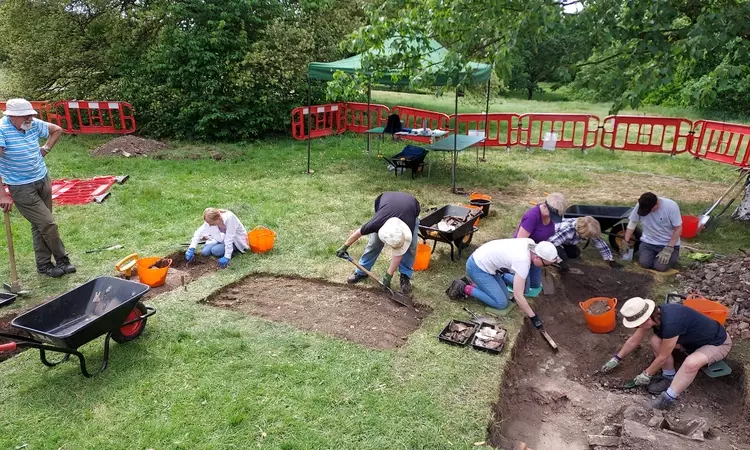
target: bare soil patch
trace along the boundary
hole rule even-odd
[[[144,156],[148,156],[158,152],[166,148],[166,144],[155,140],[141,138],[131,135],[126,135],[113,139],[99,147],[91,151],[91,154],[95,156],[122,156],[127,157]]]
[[[489,441],[500,448],[512,448],[517,441],[524,442],[532,449],[589,449],[588,435],[600,435],[605,426],[625,423],[629,419],[629,434],[637,426],[652,436],[660,449],[706,448],[717,449],[745,448],[750,442],[744,409],[744,374],[742,365],[731,360],[727,361],[733,370],[733,374],[713,380],[700,372],[694,383],[680,396],[678,405],[665,415],[673,421],[678,418],[682,423],[690,418],[699,416],[708,419],[711,429],[706,441],[695,447],[696,443],[646,426],[654,412],[645,412],[636,418],[632,413],[634,405],[641,405],[652,398],[645,389],[621,390],[621,386],[648,366],[653,357],[645,342],[609,375],[594,375],[601,365],[617,351],[631,333],[622,326],[618,315],[617,329],[608,334],[593,334],[586,328],[585,319],[578,302],[594,297],[614,297],[622,301],[634,296],[648,294],[652,278],[647,275],[598,267],[577,266],[584,271],[582,275],[564,274],[556,281],[556,296],[540,296],[535,309],[544,321],[546,329],[561,349],[554,354],[539,333],[527,323],[520,336],[501,388],[500,397],[494,409],[495,417],[489,428]],[[623,435],[620,448],[648,448],[647,444],[637,436]],[[681,358],[675,354],[678,364]]]
[[[275,322],[289,324],[303,330],[318,332],[357,343],[374,349],[389,349],[399,347],[405,343],[409,335],[421,325],[423,319],[431,312],[430,308],[420,306],[416,309],[396,305],[377,289],[369,289],[303,278],[262,275],[251,275],[221,290],[207,299],[206,303],[219,307],[235,310]]]
[[[22,331],[16,329],[11,326],[11,321],[19,314],[13,313],[0,317],[0,332],[28,337],[28,334]],[[26,350],[26,348],[18,348],[13,351],[0,352],[0,362],[7,360]],[[10,342],[12,340],[0,337],[0,345]]]

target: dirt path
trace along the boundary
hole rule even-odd
[[[568,274],[557,280],[557,293],[554,297],[544,296],[538,300],[536,309],[545,322],[545,327],[561,348],[558,354],[554,355],[536,330],[524,329],[503,383],[499,400],[495,407],[496,418],[489,426],[490,442],[502,448],[512,448],[516,441],[526,442],[531,449],[589,449],[587,435],[598,435],[606,425],[623,424],[625,418],[633,419],[628,426],[646,428],[660,444],[659,449],[693,449],[694,442],[645,427],[653,413],[640,412],[637,407],[651,398],[644,390],[622,391],[618,386],[631,379],[650,364],[653,356],[643,346],[627,357],[621,366],[609,375],[594,375],[604,362],[615,353],[630,334],[619,322],[614,332],[607,334],[595,334],[588,331],[578,302],[597,296],[615,297],[623,300],[650,291],[651,277],[629,272],[616,272],[606,268],[578,266],[584,271],[583,275]],[[735,370],[732,375],[712,380],[701,373],[691,387],[680,396],[678,407],[667,413],[668,418],[684,420],[697,416],[708,418],[711,428],[709,438],[697,448],[723,449],[742,448],[750,444],[744,409],[743,368],[732,361],[730,353],[729,365]],[[647,444],[636,439],[634,444],[623,439],[622,448],[648,448]]]
[[[431,311],[428,307],[413,309],[396,305],[377,289],[368,289],[310,279],[261,275],[250,275],[244,279],[219,291],[205,301],[212,305],[235,310],[277,322],[289,324],[304,330],[319,332],[377,349],[386,349],[398,347],[404,344],[409,335],[421,325],[422,321]]]

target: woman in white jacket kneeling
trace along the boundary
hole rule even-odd
[[[227,267],[235,249],[243,254],[249,248],[247,231],[235,214],[228,210],[212,208],[206,208],[203,214],[204,222],[194,233],[190,246],[185,255],[187,261],[192,261],[195,255],[195,250],[198,244],[203,239],[207,240],[200,253],[204,256],[214,256],[219,257],[218,263],[221,268]]]

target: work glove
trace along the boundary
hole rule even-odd
[[[645,386],[649,384],[652,378],[645,370],[633,379],[634,382],[636,386]]]
[[[627,254],[630,248],[629,243],[623,240],[619,248],[620,254],[623,255]]]
[[[382,282],[383,288],[386,290],[390,290],[391,286],[392,275],[386,273],[383,275]]]
[[[542,320],[536,315],[529,317],[529,318],[533,326],[537,329],[541,329],[543,326]]]
[[[570,268],[568,262],[563,260],[559,264],[559,272],[562,273],[568,273],[570,272]]]
[[[186,261],[188,261],[189,262],[193,260],[195,255],[195,250],[194,248],[190,248],[186,251],[185,255]]]
[[[347,251],[348,251],[349,246],[345,244],[336,250],[336,255],[337,257],[347,259],[348,255]]]
[[[674,247],[670,246],[666,246],[662,251],[657,254],[657,260],[658,260],[660,264],[667,265],[669,262],[673,253],[674,249]]]
[[[614,270],[621,270],[623,269],[623,265],[617,262],[618,261],[611,260],[613,261],[608,261],[609,266]]]
[[[230,258],[222,257],[218,259],[218,264],[220,268],[226,268],[228,265],[230,261]]]
[[[600,370],[601,373],[607,373],[611,371],[615,368],[616,368],[620,361],[620,360],[616,355],[613,357],[604,364]]]

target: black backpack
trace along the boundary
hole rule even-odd
[[[402,130],[402,125],[398,114],[392,114],[387,117],[386,125],[383,133],[394,134]]]

